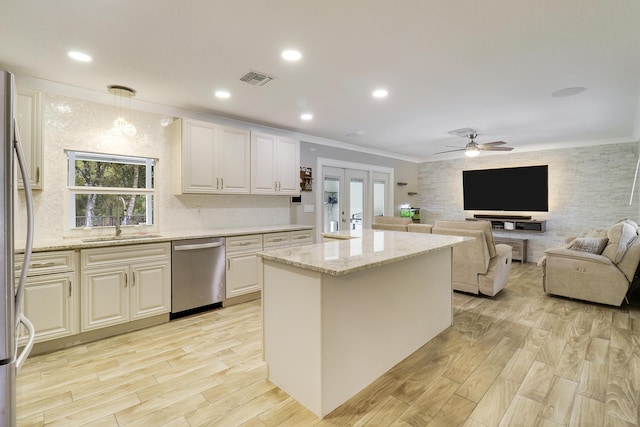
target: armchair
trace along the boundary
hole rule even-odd
[[[640,238],[638,238],[638,225],[631,221],[625,220],[615,224],[606,231],[606,236],[577,238],[562,248],[547,249],[542,263],[543,267],[543,288],[545,293],[610,305],[620,306],[624,299],[634,278],[640,259]]]
[[[471,242],[455,246],[453,250],[452,280],[454,290],[479,294],[494,296],[505,287],[510,273],[512,260],[512,246],[502,244],[494,245],[491,225],[490,221],[448,221],[436,220],[432,230],[432,234],[442,234],[476,238]]]

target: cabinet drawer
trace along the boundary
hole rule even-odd
[[[115,246],[103,248],[87,249],[81,251],[81,264],[82,268],[91,268],[115,264],[129,263],[137,261],[165,259],[170,259],[171,253],[171,243],[155,243],[153,244],[145,244],[121,246]]]
[[[265,234],[263,239],[264,243],[264,249],[271,248],[284,247],[289,246],[290,242],[290,232],[285,232],[283,233],[273,233]]]
[[[73,271],[75,268],[75,251],[56,251],[54,252],[37,252],[32,254],[29,267],[28,276],[33,276],[47,274]],[[17,277],[20,273],[23,265],[24,258],[24,254],[15,254],[15,272]]]
[[[290,233],[290,244],[293,246],[298,246],[302,245],[311,244],[314,242],[313,235],[313,230],[302,230],[300,231],[295,231]]]
[[[247,235],[244,236],[227,237],[225,245],[227,253],[241,251],[251,251],[249,250],[261,251],[263,247],[263,235]]]

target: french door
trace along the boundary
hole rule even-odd
[[[325,166],[322,171],[323,177],[323,221],[322,228],[323,232],[360,229],[370,226],[370,217],[367,212],[368,200],[368,171]]]

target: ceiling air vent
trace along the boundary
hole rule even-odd
[[[262,73],[251,71],[246,74],[239,79],[252,85],[262,86],[275,79],[275,77]]]

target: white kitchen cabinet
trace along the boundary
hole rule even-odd
[[[97,329],[169,312],[171,298],[170,243],[158,243],[90,249],[81,251],[82,269],[82,332]]]
[[[182,119],[177,119],[170,126],[173,144],[173,161],[175,193],[180,194],[248,194],[250,190],[250,131],[237,129],[206,122]]]
[[[31,188],[39,190],[43,189],[43,152],[42,129],[42,91],[37,91],[17,88],[16,107],[16,115],[20,138],[27,166]],[[18,182],[19,188],[23,188],[21,175],[18,172]]]
[[[263,244],[263,235],[247,235],[247,236],[226,237],[226,298],[231,298],[246,294],[253,292],[260,291],[260,287],[258,279],[258,258],[256,253],[262,250]]]
[[[251,133],[251,194],[299,195],[300,190],[299,180],[300,148],[299,141],[291,138],[261,133]]]
[[[35,343],[76,334],[78,330],[77,319],[78,315],[79,293],[77,286],[75,266],[77,254],[73,251],[57,251],[55,252],[41,252],[32,254],[30,265],[24,291],[21,310],[34,326],[35,332]],[[15,258],[16,278],[19,277],[23,261],[23,254],[18,254]],[[19,345],[25,344],[27,339],[27,331],[22,326],[19,331]]]
[[[301,230],[299,231],[294,231],[290,232],[290,246],[294,247],[295,246],[301,246],[309,244],[313,244],[314,242],[313,230]]]

